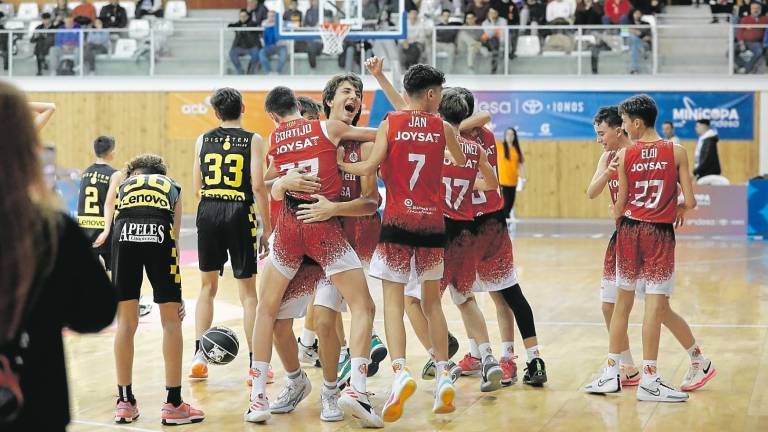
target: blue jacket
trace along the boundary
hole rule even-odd
[[[73,46],[79,46],[79,31],[71,31],[80,28],[79,24],[74,24],[72,29],[68,29],[68,31],[60,31],[56,33],[55,40],[55,47],[62,47],[66,45]]]
[[[277,28],[277,24],[264,28],[263,38],[265,47],[269,47],[277,44],[278,39]]]

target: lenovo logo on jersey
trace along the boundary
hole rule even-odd
[[[276,152],[278,154],[284,154],[284,153],[296,151],[311,147],[318,145],[317,144],[318,137],[311,137],[303,140],[290,143],[283,144],[277,147]]]
[[[164,229],[166,229],[164,225],[157,224],[125,223],[122,228],[119,241],[124,242],[123,241],[141,243],[163,243],[165,236]]]
[[[149,206],[170,209],[170,205],[167,199],[158,194],[146,193],[135,193],[127,196],[121,200],[120,205],[122,207],[128,207],[140,205],[147,205]]]
[[[395,137],[395,141],[404,141],[427,142],[438,142],[441,135],[438,133],[412,132],[406,131],[398,131]]]

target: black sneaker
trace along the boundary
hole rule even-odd
[[[545,364],[542,359],[537,357],[526,365],[525,372],[523,379],[523,383],[536,387],[540,387],[547,382],[547,378]]]
[[[448,335],[448,349],[449,359],[450,359],[458,352],[460,347],[457,338],[454,336],[449,332]]]

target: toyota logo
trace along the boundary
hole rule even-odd
[[[522,104],[522,108],[524,112],[528,114],[533,115],[540,113],[544,109],[543,104],[541,101],[534,99],[527,99]]]

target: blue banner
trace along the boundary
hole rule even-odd
[[[636,93],[628,92],[530,92],[505,91],[476,91],[476,109],[489,111],[492,115],[492,127],[498,139],[502,139],[505,128],[514,127],[522,140],[587,140],[596,139],[592,119],[599,107],[617,104]],[[656,126],[660,133],[663,121],[670,121],[674,124],[677,136],[682,139],[697,139],[694,127],[696,119],[708,118],[722,139],[754,140],[754,92],[650,92],[649,95],[655,99],[659,110]],[[370,125],[376,127],[390,105],[382,103],[383,95],[379,90],[375,98],[375,107],[371,111]]]

